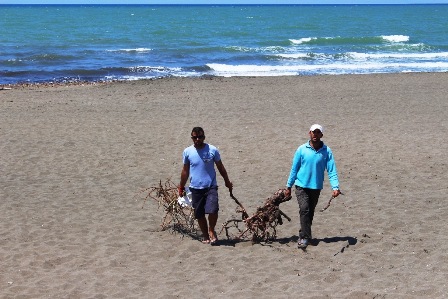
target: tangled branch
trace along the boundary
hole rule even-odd
[[[147,188],[140,192],[145,193],[144,200],[145,203],[149,198],[155,200],[158,204],[159,209],[163,207],[164,213],[161,226],[163,231],[164,230],[171,227],[175,231],[187,234],[195,234],[194,219],[193,209],[189,206],[181,205],[178,201],[178,190],[176,185],[171,181],[168,178],[163,185],[160,179],[159,185]]]
[[[234,199],[238,206],[236,212],[242,214],[242,219],[231,219],[225,222],[222,226],[221,233],[224,229],[228,239],[251,239],[252,243],[268,242],[276,239],[276,227],[283,224],[283,217],[290,221],[292,220],[278,208],[281,203],[291,200],[291,196],[285,197],[285,189],[280,189],[265,201],[264,205],[258,208],[253,216],[249,217],[246,211],[240,202],[234,197],[232,193],[229,195]],[[231,231],[236,231],[236,234],[232,234]]]

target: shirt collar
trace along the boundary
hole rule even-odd
[[[310,140],[308,140],[307,144],[306,142],[306,147],[311,149],[317,152],[323,150],[326,146],[322,140],[321,139],[322,145],[322,147],[318,150],[316,151],[310,144]]]

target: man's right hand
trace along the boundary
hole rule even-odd
[[[287,197],[291,196],[291,188],[287,188],[284,193],[285,193],[285,197]]]
[[[184,195],[185,187],[181,186],[178,186],[178,191],[179,197],[183,197]]]
[[[226,184],[225,182],[225,185],[229,190],[230,193],[232,193],[233,185],[234,184],[230,181],[229,180]]]

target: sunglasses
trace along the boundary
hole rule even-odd
[[[203,135],[199,136],[191,136],[192,139],[203,139],[206,137]]]

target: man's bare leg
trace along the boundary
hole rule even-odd
[[[217,236],[215,231],[215,227],[217,223],[218,217],[218,213],[213,213],[208,215],[208,220],[209,224],[208,229],[208,234],[211,242],[214,243],[217,241]]]
[[[200,227],[203,237],[202,243],[209,244],[210,242],[209,231],[207,221],[205,215],[204,217],[197,219],[199,227]]]

